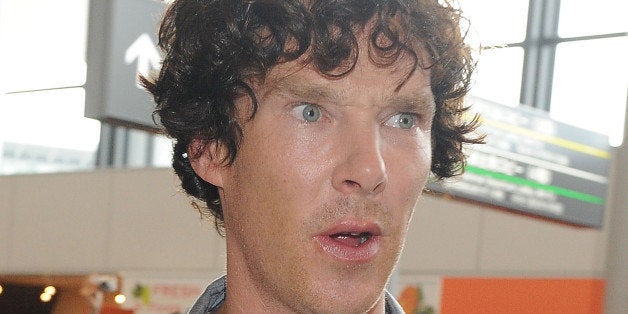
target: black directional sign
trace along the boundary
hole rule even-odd
[[[90,5],[87,62],[86,101],[85,116],[116,124],[152,129],[156,127],[152,119],[154,104],[148,93],[140,88],[137,82],[138,73],[146,75],[159,69],[162,57],[156,46],[156,35],[159,22],[166,6],[163,1],[151,0],[91,0]]]
[[[601,227],[606,201],[610,160],[608,137],[551,119],[546,112],[526,107],[508,107],[477,98],[470,98],[469,102],[477,112],[481,113],[483,125],[480,131],[487,135],[486,144],[473,146],[468,150],[469,158],[465,174],[460,178],[442,183],[429,183],[429,189],[505,208],[585,226]]]

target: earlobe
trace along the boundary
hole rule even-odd
[[[195,173],[205,181],[217,187],[221,188],[223,184],[223,172],[225,169],[224,162],[225,160],[222,145],[216,141],[212,141],[208,143],[204,143],[200,140],[193,140],[188,147],[188,156],[191,165]]]

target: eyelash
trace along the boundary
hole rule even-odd
[[[420,121],[420,115],[415,113],[407,112],[401,112],[393,115],[388,118],[384,123],[384,125],[397,128],[404,129],[411,129],[416,128]],[[404,123],[404,119],[406,122],[410,119],[411,125],[407,127],[395,126],[399,124]],[[406,117],[401,117],[405,115]]]
[[[322,108],[318,105],[311,103],[304,102],[296,104],[292,109],[292,115],[296,118],[307,124],[312,123],[320,122],[320,120],[324,118],[324,112]],[[395,114],[388,117],[383,124],[387,126],[401,129],[405,130],[409,130],[417,128],[421,122],[422,115],[416,113],[410,112],[400,112]],[[407,119],[410,118],[412,119],[410,126],[406,127],[396,126],[398,124],[402,122],[402,119]],[[310,112],[306,117],[306,109],[315,110],[315,112],[310,111]],[[313,117],[316,119],[309,120],[308,117]],[[402,118],[402,116],[406,115],[409,117]]]
[[[323,111],[320,106],[310,103],[299,103],[292,108],[292,113],[296,118],[301,120],[306,123],[312,123],[320,121],[321,118],[323,118]],[[315,117],[315,119],[310,121],[308,117],[310,118]],[[309,113],[306,113],[305,109],[309,109]]]

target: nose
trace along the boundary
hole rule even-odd
[[[364,195],[374,195],[382,192],[385,188],[387,180],[386,166],[382,154],[381,145],[378,130],[366,130],[363,128],[355,129],[347,128],[342,136],[337,153],[341,156],[343,156],[335,166],[332,177],[332,183],[335,189],[346,195],[357,193]]]

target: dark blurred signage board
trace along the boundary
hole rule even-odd
[[[152,119],[154,103],[149,94],[140,87],[137,81],[137,73],[146,75],[159,69],[161,62],[161,55],[156,46],[158,25],[167,5],[163,1],[151,0],[90,0],[87,60],[86,100],[85,116],[114,124],[120,124],[138,128],[153,129],[157,128]]]
[[[479,132],[487,135],[486,144],[470,146],[467,152],[469,157],[465,172],[461,177],[438,183],[431,182],[427,185],[430,190],[534,215],[545,217],[577,225],[598,228],[602,226],[608,186],[608,179],[610,164],[610,149],[607,136],[556,121],[550,118],[546,112],[528,107],[510,107],[473,97],[467,100],[474,110],[482,115],[482,126]]]

